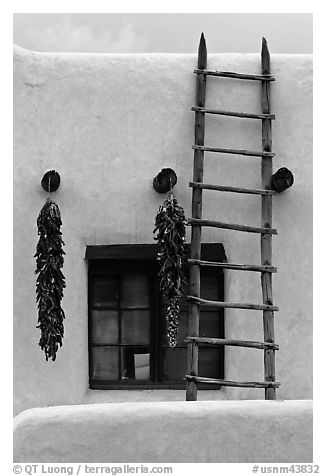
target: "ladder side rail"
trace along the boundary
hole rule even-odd
[[[267,348],[264,352],[264,365],[265,381],[270,382],[275,381],[275,350]],[[272,263],[272,234],[261,234],[261,264],[270,266]],[[263,310],[263,319],[264,341],[274,343],[274,312],[271,310]],[[272,286],[272,273],[261,272],[261,279],[263,303],[271,306],[273,305]],[[262,207],[262,227],[272,227],[272,196],[268,195],[264,195],[261,199]],[[272,125],[270,119],[262,119],[262,150],[266,152],[271,152],[272,148]],[[261,173],[263,189],[270,189],[271,180],[273,172],[272,158],[264,157],[262,160]],[[270,114],[270,81],[262,81],[261,94],[261,106],[263,114]],[[262,75],[270,75],[270,57],[267,45],[266,39],[262,38],[261,65]],[[272,388],[265,388],[265,400],[276,400],[276,391],[274,387]]]
[[[200,304],[197,302],[190,302],[189,307],[189,317],[188,336],[199,337]],[[198,376],[198,343],[189,341],[187,355],[187,371],[189,375]],[[201,259],[201,225],[192,226],[191,237],[191,259]],[[205,113],[197,111],[195,113],[195,145],[204,146],[205,126]],[[206,75],[198,73],[196,81],[196,106],[201,107],[205,107],[206,93]],[[203,182],[204,151],[197,149],[194,154],[193,182]],[[196,265],[191,267],[190,271],[189,286],[190,293],[196,297],[200,297],[200,266]],[[192,197],[192,218],[202,219],[202,189],[194,187]],[[204,70],[207,66],[207,52],[206,41],[202,32],[198,50],[198,61],[197,66],[199,70]],[[186,401],[197,400],[197,380],[187,380],[186,393]]]

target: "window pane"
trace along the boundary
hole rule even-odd
[[[219,300],[218,291],[218,279],[216,275],[213,275],[201,273],[201,298],[209,300]]]
[[[177,348],[172,349],[164,349],[163,358],[163,379],[165,380],[176,381],[184,379],[186,374],[187,362],[187,349]]]
[[[201,270],[201,298],[209,300],[214,300],[216,301],[223,300],[222,293],[222,289],[221,284],[223,280],[223,274],[212,273],[211,271],[207,272],[203,267]],[[186,297],[189,293],[189,289],[188,285],[183,285],[183,295],[180,301],[180,309],[184,310],[188,309],[189,305],[189,301],[187,301]],[[189,276],[187,279],[189,283]]]
[[[175,348],[173,349],[164,349],[163,360],[163,379],[172,381],[183,380],[186,374],[187,364],[187,349]],[[199,350],[199,375],[204,377],[219,378],[219,364],[222,354],[220,349],[210,348],[201,348]]]
[[[92,339],[93,343],[109,343],[113,344],[118,343],[118,312],[109,310],[92,310]]]
[[[221,322],[222,318],[222,312],[215,311],[207,312],[200,311],[200,337],[222,337],[220,329],[222,328]]]
[[[151,314],[149,310],[122,310],[121,325],[121,343],[126,344],[150,344],[150,320]]]
[[[149,307],[149,277],[141,275],[128,275],[122,277],[121,298],[121,307]]]
[[[219,363],[222,356],[222,350],[214,348],[199,348],[199,375],[202,376],[212,378],[222,378],[219,375],[219,369],[220,367]]]
[[[119,361],[118,354],[119,350],[118,347],[93,347],[92,350],[93,365],[92,374],[92,378],[98,380],[117,380],[119,376],[118,377]]]
[[[123,380],[129,379],[144,380],[150,380],[150,352],[149,347],[121,347],[121,374]]]
[[[200,311],[200,337],[221,337],[221,333],[220,330],[222,326],[220,321],[222,317],[222,312],[216,311]],[[186,345],[184,341],[188,335],[188,327],[189,311],[181,311],[180,314],[179,325],[177,337],[177,346],[181,347]],[[165,318],[163,315],[163,346],[168,346],[167,331],[167,323]]]
[[[98,278],[94,278],[93,285],[93,307],[111,307],[115,309],[118,308],[118,298],[119,294],[118,285],[118,278],[113,276],[112,277]]]

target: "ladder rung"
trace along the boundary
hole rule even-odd
[[[238,303],[234,302],[214,301],[204,299],[194,296],[188,295],[187,298],[190,301],[209,307],[233,308],[244,309],[258,310],[275,311],[279,310],[277,306],[262,304]]]
[[[212,109],[194,106],[190,109],[197,112],[199,112],[211,114],[229,116],[242,118],[263,119],[267,119],[274,120],[276,115],[272,114],[258,114],[242,112],[238,112],[221,110]]]
[[[184,377],[189,381],[194,381],[198,383],[216,384],[222,386],[238,387],[259,388],[278,388],[281,384],[278,382],[243,382],[229,381],[221,379],[216,379],[197,376],[187,375]]]
[[[238,340],[232,340],[216,338],[200,337],[187,337],[185,340],[186,343],[194,342],[200,344],[200,343],[207,344],[215,345],[234,346],[253,348],[262,349],[266,349],[279,350],[279,346],[275,343],[263,342],[248,341]]]
[[[196,150],[199,150],[211,152],[224,153],[239,155],[249,156],[260,157],[264,157],[271,158],[275,156],[275,154],[271,152],[259,151],[252,151],[236,149],[231,149],[219,148],[209,147],[198,145],[193,145],[192,148]]]
[[[193,259],[189,259],[187,260],[190,265],[194,265],[216,267],[225,269],[229,269],[245,271],[252,271],[263,272],[276,273],[278,268],[272,266],[266,265],[256,265],[236,264],[219,262],[215,262]]]
[[[215,228],[229,229],[237,231],[250,232],[254,233],[267,234],[277,234],[277,230],[272,228],[260,228],[235,224],[231,224],[220,222],[208,220],[189,218],[186,225],[194,226],[192,225],[202,226],[217,227]]]
[[[230,192],[249,194],[266,195],[275,195],[276,193],[275,191],[271,190],[249,189],[229,186],[222,186],[196,182],[190,182],[189,185],[190,187],[211,190]]]
[[[261,75],[245,74],[232,72],[222,71],[209,70],[203,69],[196,69],[195,68],[194,73],[198,73],[206,75],[222,77],[226,77],[236,79],[252,80],[265,81],[275,81],[275,77],[271,75]]]

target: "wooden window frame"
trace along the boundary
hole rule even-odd
[[[155,381],[147,382],[139,380],[107,381],[92,379],[91,372],[93,367],[92,356],[92,322],[91,318],[92,300],[92,288],[90,284],[94,276],[105,275],[127,275],[128,271],[134,273],[139,270],[139,274],[152,276],[150,301],[151,308],[155,308],[155,321],[151,328],[151,341],[153,348],[151,352],[151,365],[153,359],[155,367],[155,376],[157,380],[162,373],[164,347],[160,343],[162,332],[162,320],[158,281],[157,248],[157,244],[87,246],[85,257],[88,261],[88,344],[89,366],[89,388],[96,390],[132,390],[161,389],[186,390],[186,381]],[[211,261],[227,261],[223,246],[219,243],[202,243],[202,258]],[[224,379],[224,348],[222,345],[218,371],[220,379]],[[224,278],[222,269],[214,269],[221,277],[221,292],[224,300]],[[199,384],[198,389],[221,389],[218,385],[212,387],[211,385]],[[224,336],[224,310],[219,309],[221,313],[221,325],[223,333],[220,337]],[[121,324],[121,315],[119,309],[119,328]],[[191,245],[187,245],[188,251]],[[117,347],[122,346],[118,342]],[[120,351],[119,353],[119,364],[120,362]]]

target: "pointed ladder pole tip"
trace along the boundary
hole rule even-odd
[[[263,54],[263,51],[267,53],[268,55],[269,53],[267,41],[265,37],[262,37],[262,43],[261,50]]]
[[[198,69],[205,69],[207,65],[207,50],[205,37],[203,31],[201,34],[198,50],[198,61],[197,65]]]
[[[203,47],[206,48],[206,40],[203,32],[202,31],[200,38],[199,47]]]
[[[265,37],[262,37],[261,57],[262,72],[263,76],[265,74],[270,74],[270,56],[268,48],[267,41]]]

